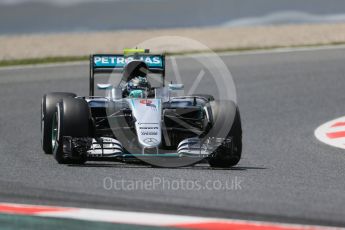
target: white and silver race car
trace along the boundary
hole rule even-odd
[[[83,97],[71,93],[55,92],[44,95],[42,99],[41,126],[43,151],[47,154],[52,154],[59,164],[82,164],[89,160],[120,161],[135,161],[144,162],[158,166],[175,167],[191,165],[201,161],[207,161],[213,167],[231,167],[237,164],[241,158],[242,146],[242,130],[239,110],[234,101],[216,101],[212,95],[197,95],[173,96],[175,91],[183,89],[183,84],[170,84],[166,87],[165,78],[165,56],[160,54],[150,54],[148,50],[127,50],[124,54],[94,55],[90,56],[90,89],[89,96]],[[105,84],[96,84],[97,90],[104,92],[104,96],[95,96],[95,76],[99,74],[110,74],[110,80]],[[121,74],[120,81],[115,83],[111,80],[114,73]]]

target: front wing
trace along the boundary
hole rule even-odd
[[[86,155],[88,160],[122,160],[140,158],[139,159],[156,157],[177,158],[182,158],[186,157],[191,158],[207,158],[221,145],[232,145],[232,138],[209,138],[202,142],[199,138],[189,138],[180,142],[176,150],[170,151],[156,148],[153,152],[147,153],[145,151],[139,152],[132,152],[129,150],[125,149],[119,141],[113,138],[106,137],[96,138],[79,138],[67,136],[63,138],[63,150],[65,157],[71,158],[71,159]]]

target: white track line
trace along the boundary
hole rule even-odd
[[[320,141],[324,143],[338,148],[345,149],[345,115],[344,117],[340,117],[336,119],[327,122],[318,127],[314,132],[315,137]],[[341,125],[336,126],[334,125],[339,124]]]
[[[212,218],[208,218],[192,216],[173,215],[152,213],[121,211],[105,210],[89,209],[65,207],[43,206],[7,203],[0,203],[0,213],[15,214],[60,218],[102,222],[138,225],[187,228],[193,226],[193,229],[212,229],[216,225],[222,229],[236,228],[241,225],[242,229],[258,229],[259,226],[261,229],[287,230],[310,229],[308,230],[341,229],[339,228],[305,225],[287,224],[268,222],[251,221],[228,219]]]

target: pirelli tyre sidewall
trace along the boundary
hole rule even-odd
[[[211,167],[217,167],[226,168],[234,166],[240,161],[242,153],[242,132],[241,119],[239,109],[235,102],[231,101],[214,101],[210,102],[212,114],[212,120],[213,126],[210,132],[216,132],[211,135],[217,137],[217,131],[225,127],[231,127],[227,137],[232,140],[232,146],[226,145],[222,145],[213,151],[209,158],[209,163]]]
[[[69,163],[76,164],[80,164],[85,163],[86,159],[86,155],[82,156],[78,159],[69,159],[63,151],[63,136],[78,137],[89,137],[89,123],[91,115],[90,110],[88,104],[84,99],[74,98],[65,98],[57,104],[55,112],[52,121],[53,130],[56,128],[56,134],[51,136],[56,138],[56,140],[52,140],[53,149],[53,153],[54,157],[59,164],[65,164]]]
[[[72,98],[76,97],[76,94],[72,93],[59,92],[55,92],[53,93],[46,94],[42,97],[41,106],[41,142],[42,148],[45,154],[52,154],[51,136],[52,132],[52,119],[56,109],[56,104],[65,98]]]

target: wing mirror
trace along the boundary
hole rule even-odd
[[[169,89],[172,90],[180,90],[184,89],[184,84],[169,84]]]
[[[97,88],[101,90],[108,90],[113,88],[114,87],[110,84],[97,84]]]

